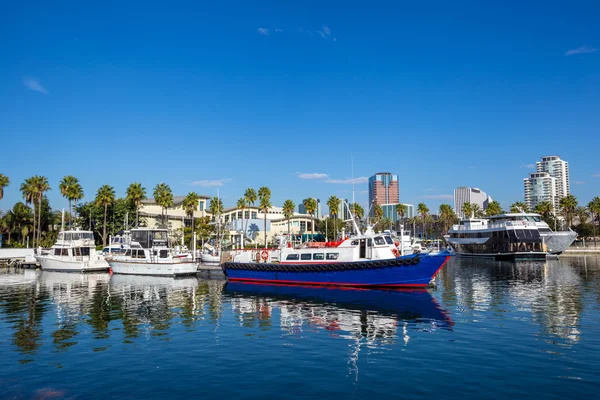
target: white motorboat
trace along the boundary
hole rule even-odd
[[[68,230],[70,231],[60,231],[57,241],[51,248],[47,254],[40,254],[35,257],[40,264],[42,270],[55,271],[77,272],[98,271],[104,271],[108,270],[109,266],[105,259],[100,255],[96,253],[93,231]]]
[[[189,275],[196,273],[198,266],[198,262],[191,260],[187,257],[181,257],[172,250],[168,244],[168,231],[165,229],[136,228],[131,230],[131,239],[130,248],[122,255],[114,255],[106,258],[114,274],[120,274],[162,276]]]

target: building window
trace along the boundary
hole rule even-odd
[[[237,218],[240,219],[242,218],[242,213],[240,210],[237,214]]]
[[[252,212],[252,219],[257,219],[257,212]]]
[[[199,211],[203,211],[204,209],[204,203],[205,202],[201,201],[199,203]]]
[[[250,212],[249,211],[245,211],[244,213],[244,217],[245,219],[249,219]]]

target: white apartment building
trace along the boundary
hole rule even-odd
[[[570,194],[569,168],[568,163],[557,156],[544,156],[541,161],[536,162],[536,173],[531,173],[529,177],[524,179],[524,188],[525,202],[532,211],[537,204],[543,201],[548,201],[553,204],[556,213],[558,211],[560,200]]]
[[[459,218],[464,218],[462,210],[464,203],[468,203],[475,204],[479,206],[481,210],[485,210],[490,202],[492,202],[492,198],[485,193],[485,192],[478,188],[463,187],[459,187],[454,190],[454,210]]]

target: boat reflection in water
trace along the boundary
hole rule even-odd
[[[261,319],[271,319],[273,306],[280,309],[281,329],[290,334],[302,333],[303,327],[320,328],[330,331],[337,331],[341,334],[357,334],[369,340],[380,339],[392,342],[398,335],[398,328],[401,324],[405,329],[407,324],[415,324],[422,329],[450,329],[453,323],[427,290],[396,290],[336,288],[289,285],[270,285],[246,283],[228,282],[225,287],[225,293],[232,297],[232,305],[242,321],[245,313],[257,313]],[[406,343],[408,338],[404,337]]]

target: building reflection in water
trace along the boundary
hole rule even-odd
[[[582,289],[585,285],[572,260],[565,257],[558,260],[520,262],[507,262],[454,258],[437,278],[438,283],[443,289],[442,297],[446,306],[452,306],[478,313],[490,312],[495,314],[518,313],[523,312],[530,313],[533,319],[542,328],[539,337],[554,336],[565,340],[563,344],[571,345],[577,343],[580,337],[580,321],[584,303]]]

